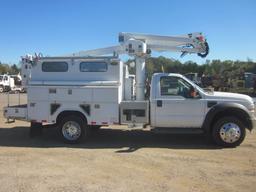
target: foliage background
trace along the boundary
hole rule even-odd
[[[0,74],[9,74],[13,75],[14,74],[18,74],[20,71],[20,67],[17,67],[19,66],[15,64],[11,65],[10,65],[3,63],[0,62]]]
[[[250,59],[248,57],[247,61],[242,61],[236,60],[238,61],[227,60],[223,61],[219,60],[206,60],[206,62],[205,63],[200,65],[195,62],[191,61],[188,61],[184,63],[182,63],[178,60],[171,59],[160,56],[161,57],[153,58],[148,58],[146,61],[146,74],[147,78],[151,79],[152,74],[157,72],[176,73],[186,74],[187,73],[198,73],[199,76],[205,75],[206,76],[218,76],[227,77],[227,76],[231,77],[236,76],[245,72],[249,72],[256,73],[256,62],[254,62]],[[135,68],[133,68],[129,67],[130,73],[135,74]],[[127,64],[128,64],[134,61],[133,60],[129,60],[128,59]]]

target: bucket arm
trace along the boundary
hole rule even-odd
[[[131,33],[119,33],[119,45],[115,46],[97,49],[93,50],[83,51],[69,55],[70,56],[94,56],[114,54],[115,55],[123,54],[127,54],[131,56],[140,56],[138,57],[150,55],[152,51],[167,52],[165,51],[177,52],[181,52],[183,57],[184,54],[197,54],[201,57],[206,57],[209,51],[209,47],[207,42],[201,33],[191,33],[186,35],[176,36],[164,36],[143,34]]]

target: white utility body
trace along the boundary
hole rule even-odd
[[[27,105],[5,107],[4,116],[9,119],[19,119],[31,122],[31,133],[36,134],[43,124],[57,124],[62,138],[67,142],[72,143],[79,142],[83,138],[88,136],[89,131],[103,126],[117,124],[126,124],[130,127],[143,126],[150,126],[153,131],[160,133],[206,133],[212,135],[213,140],[219,145],[231,147],[239,145],[245,137],[245,128],[252,129],[254,125],[254,102],[249,96],[231,93],[207,92],[202,89],[182,75],[162,73],[154,74],[152,78],[149,99],[145,99],[145,91],[149,89],[145,85],[145,59],[150,56],[152,51],[177,51],[186,54],[197,54],[201,57],[206,57],[209,51],[208,45],[201,33],[195,33],[179,36],[163,36],[128,33],[119,33],[119,45],[95,50],[85,51],[57,57],[43,57],[39,55],[32,56],[28,55],[22,58],[22,78],[23,84],[27,89],[28,98]],[[122,53],[135,58],[136,70],[135,76],[130,74],[127,66],[118,58]],[[110,54],[114,56],[105,56]]]

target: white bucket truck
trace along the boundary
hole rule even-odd
[[[182,75],[178,74],[157,73],[152,76],[149,100],[145,100],[145,59],[150,56],[152,51],[178,51],[187,54],[195,53],[202,57],[206,56],[209,50],[208,45],[201,33],[193,33],[181,36],[162,36],[125,33],[119,33],[119,45],[111,47],[81,52],[61,57],[51,57],[27,56],[22,59],[22,76],[23,84],[27,89],[27,105],[4,107],[4,114],[5,118],[23,120],[31,122],[31,133],[35,134],[42,129],[42,124],[57,124],[59,128],[59,134],[67,143],[75,143],[87,138],[91,129],[96,129],[102,126],[117,124],[128,124],[130,128],[141,125],[141,127],[150,126],[151,130],[160,133],[207,133],[219,145],[226,147],[236,147],[245,139],[246,129],[253,130],[255,118],[254,114],[255,108],[252,98],[245,95],[231,93],[207,92],[202,89]],[[136,68],[135,85],[134,91],[133,76],[129,75],[128,69],[119,58],[118,54],[127,54],[135,59]],[[115,55],[110,57],[102,56],[109,54]]]

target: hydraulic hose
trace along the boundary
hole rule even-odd
[[[204,42],[205,48],[205,52],[203,53],[198,53],[197,55],[203,58],[204,58],[208,55],[209,51],[209,46],[207,42],[207,41]]]

